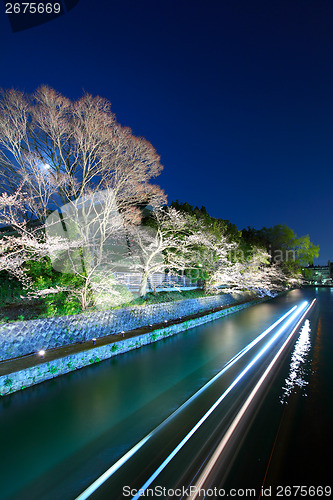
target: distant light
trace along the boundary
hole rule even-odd
[[[95,346],[96,340],[96,338],[92,338],[92,341]]]
[[[45,350],[40,350],[39,352],[38,350],[38,355],[43,358],[45,354]]]

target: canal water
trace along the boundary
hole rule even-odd
[[[257,492],[262,491],[274,498],[278,495],[283,498],[304,496],[321,497],[329,497],[333,496],[332,464],[333,434],[332,430],[333,420],[333,361],[333,288],[319,287],[303,290],[302,295],[308,300],[317,299],[316,304],[296,339],[292,348],[282,365],[267,397],[260,408],[253,424],[243,442],[241,450],[234,462],[231,472],[222,486],[228,490],[235,487],[248,488],[255,488]]]
[[[0,400],[0,463],[1,485],[0,498],[5,499],[73,499],[145,435],[153,429],[217,373],[230,359],[292,307],[305,299],[317,298],[317,302],[297,351],[295,343],[280,372],[247,437],[245,450],[252,449],[251,453],[239,452],[229,479],[230,484],[246,482],[250,469],[267,485],[282,479],[294,482],[306,475],[318,484],[327,472],[333,410],[331,401],[333,374],[332,354],[333,290],[319,288],[293,291],[285,295],[140,349],[11,395]],[[268,451],[262,443],[273,442]]]

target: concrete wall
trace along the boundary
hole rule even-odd
[[[254,298],[253,294],[249,292],[237,296],[223,295],[192,299],[181,300],[173,302],[140,306],[136,306],[120,309],[83,314],[1,324],[0,329],[0,361],[33,353],[43,349],[49,349],[80,342],[84,339],[87,340],[134,329],[144,326],[191,315],[224,305],[232,304],[241,300]]]

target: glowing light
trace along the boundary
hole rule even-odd
[[[312,307],[316,300],[315,298],[295,326],[261,377],[257,383],[228,429],[209,461],[204,470],[201,474],[196,484],[196,492],[188,498],[193,500],[197,497],[197,493],[202,489],[204,484],[216,462],[223,451],[233,433],[249,407],[256,394],[281,355],[287,346],[308,312]]]
[[[294,306],[286,313],[282,316],[257,337],[237,354],[210,380],[160,424],[142,439],[116,462],[102,475],[83,492],[78,496],[76,500],[85,500],[91,495],[124,464],[153,436],[159,431],[187,406],[208,388],[232,366],[240,359],[261,340],[292,313],[298,306]]]
[[[144,484],[138,491],[140,492],[131,499],[134,500],[138,500],[140,497],[142,492],[146,490],[170,462],[174,457],[183,447],[193,435],[221,403],[238,383],[248,372],[255,363],[256,363],[275,341],[286,329],[290,324],[308,304],[305,300],[295,312],[278,331],[266,344],[246,367],[242,371],[224,392],[216,401],[197,423],[188,433],[177,446],[162,463]]]
[[[39,352],[38,350],[38,354],[40,357],[44,357],[45,353],[45,350],[40,350]]]

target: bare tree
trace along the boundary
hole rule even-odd
[[[157,205],[165,201],[164,193],[158,186],[150,184],[150,180],[159,175],[162,170],[160,159],[152,145],[146,139],[135,137],[130,129],[119,125],[108,100],[86,94],[76,102],[71,101],[47,86],[42,86],[30,97],[16,90],[0,91],[0,171],[2,191],[14,194],[19,186],[29,199],[34,201],[29,208],[35,208],[32,217],[37,217],[44,221],[50,209],[54,209],[81,197],[105,189],[112,189],[116,200],[118,210],[127,213],[130,218],[138,214],[137,207],[142,204],[149,204]]]

